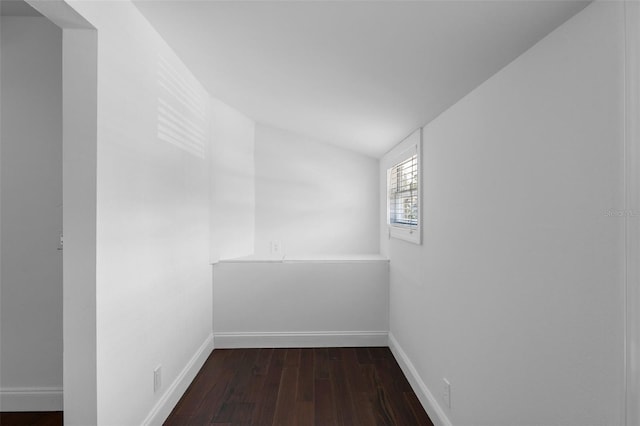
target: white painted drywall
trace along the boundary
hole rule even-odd
[[[626,202],[625,209],[640,212],[640,3],[632,0],[625,2],[625,88],[626,96],[625,109],[626,117],[625,148]],[[627,318],[626,329],[626,348],[627,352],[626,363],[627,374],[626,387],[626,417],[627,425],[640,424],[640,264],[637,260],[640,256],[640,222],[634,217],[625,217],[627,238],[626,245],[626,314]]]
[[[211,260],[214,262],[218,260],[251,255],[254,249],[255,209],[255,180],[254,147],[255,122],[217,99],[211,99],[211,128],[212,132],[211,149],[211,252]]]
[[[43,17],[2,17],[0,25],[1,107],[1,217],[1,285],[0,402],[2,411],[29,410],[62,409],[63,339],[63,323],[62,252],[58,250],[62,223],[62,30]],[[37,392],[48,392],[50,401],[44,401],[37,396]],[[6,397],[14,391],[23,392],[8,401]]]
[[[209,193],[208,156],[209,96],[161,38],[130,2],[85,2],[69,3],[98,30],[97,252],[96,257],[97,423],[107,425],[133,425],[142,423],[211,334],[211,273],[209,263]],[[153,369],[162,364],[162,388],[154,394]]]
[[[255,254],[260,256],[271,255],[271,241],[278,241],[281,246],[281,255],[312,254],[378,253],[378,160],[369,157],[312,140],[296,134],[259,124],[256,128],[255,157],[256,177],[256,203]]]
[[[396,240],[390,240],[390,330],[454,425],[623,425],[624,400],[623,291],[624,228],[622,218],[606,216],[609,209],[623,209],[623,53],[623,4],[619,2],[594,2],[424,128],[423,162],[423,246]],[[446,408],[441,397],[443,376],[451,382],[452,409]]]
[[[299,261],[272,262],[266,261],[240,261],[220,262],[214,266],[214,336],[224,335],[239,338],[246,334],[279,336],[285,338],[287,334],[308,335],[323,333],[333,336],[348,333],[355,335],[377,332],[385,336],[388,329],[388,261],[380,259],[348,260],[314,260],[306,259]]]
[[[74,19],[77,27],[70,29],[65,25],[63,35],[63,202],[64,206],[63,223],[64,235],[63,290],[63,346],[64,420],[66,425],[92,425],[97,423],[97,370],[96,305],[96,214],[97,132],[97,33],[86,22]],[[48,3],[52,8],[49,16],[68,15],[69,7],[62,3]],[[68,25],[70,20],[65,19],[63,24]]]

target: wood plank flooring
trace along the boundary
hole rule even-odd
[[[2,412],[0,415],[0,425],[5,426],[63,426],[63,412]]]
[[[217,349],[210,356],[184,395],[165,422],[165,426],[206,425],[228,426],[232,425],[317,426],[331,425],[342,426],[363,425],[433,426],[388,348],[314,348],[292,349]]]
[[[229,426],[236,425],[357,426],[397,425],[402,426],[433,426],[388,348],[305,348],[301,349],[218,349],[212,353],[165,423],[166,426],[208,425]],[[41,413],[0,413],[0,426],[60,426],[64,423],[62,411]]]

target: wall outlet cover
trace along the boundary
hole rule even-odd
[[[443,378],[442,391],[442,398],[447,408],[451,409],[451,386],[449,381],[445,378]]]
[[[154,382],[153,380],[154,389],[154,393],[161,389],[162,383],[161,373],[162,371],[162,366],[160,365],[154,369],[153,374],[154,372],[153,376]]]

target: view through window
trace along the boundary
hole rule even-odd
[[[389,221],[391,225],[410,226],[417,226],[418,222],[418,160],[417,153],[390,168],[389,176]]]

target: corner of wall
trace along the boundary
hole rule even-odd
[[[151,410],[147,416],[141,423],[143,425],[162,425],[196,376],[199,371],[202,367],[214,348],[214,338],[212,333],[205,340],[192,357]]]
[[[389,347],[419,400],[435,426],[453,426],[445,412],[431,391],[422,379],[414,365],[402,348],[391,332],[388,333]]]

